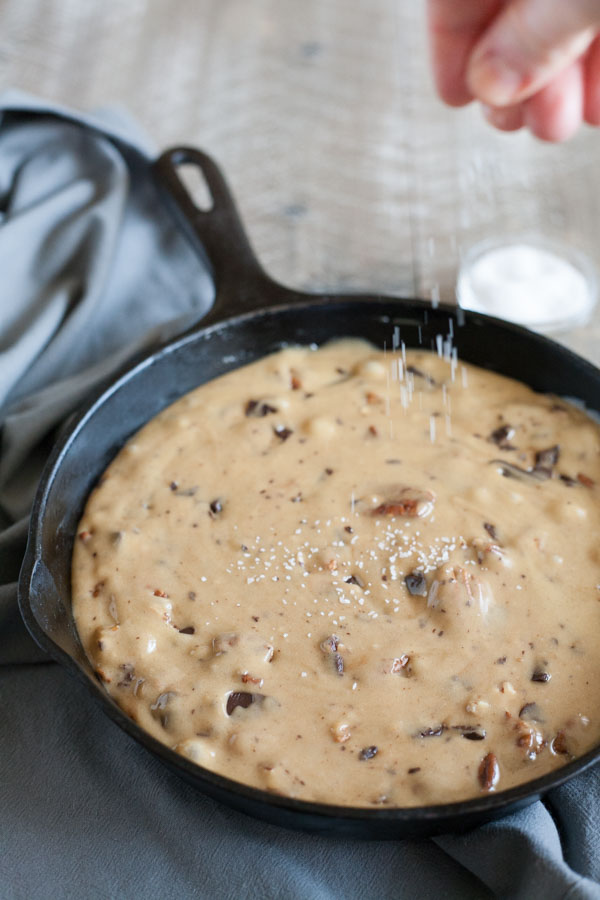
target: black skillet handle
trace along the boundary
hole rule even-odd
[[[215,302],[206,319],[219,319],[284,301],[289,292],[283,285],[279,285],[267,275],[256,257],[245,232],[236,205],[220,169],[210,157],[197,149],[185,147],[175,147],[164,152],[153,165],[153,176],[179,224],[210,269],[215,283]],[[204,209],[197,205],[179,175],[179,166],[196,167],[204,181],[210,196],[210,204]]]

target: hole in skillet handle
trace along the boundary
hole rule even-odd
[[[267,275],[257,259],[246,234],[235,203],[225,179],[216,163],[202,151],[187,147],[175,147],[164,152],[153,164],[152,171],[159,192],[173,216],[176,224],[187,237],[194,249],[208,266],[215,283],[216,296],[214,305],[203,321],[203,325],[219,321],[241,313],[279,304],[290,299],[295,293],[274,281]]]
[[[199,167],[190,163],[185,162],[177,165],[177,173],[196,209],[203,212],[210,212],[214,207],[214,200],[211,192],[203,173]]]

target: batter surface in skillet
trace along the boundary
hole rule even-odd
[[[519,784],[556,768],[599,742],[600,596],[600,429],[583,412],[508,379],[428,352],[380,353],[364,342],[347,340],[318,349],[290,348],[205,385],[170,406],[129,441],[92,492],[78,530],[73,559],[73,606],[81,639],[93,666],[116,702],[147,731],[193,761],[238,781],[292,797],[356,806],[411,806],[456,801]]]

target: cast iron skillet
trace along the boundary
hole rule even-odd
[[[20,577],[19,596],[21,611],[30,632],[43,649],[83,682],[111,719],[168,766],[205,793],[237,809],[279,825],[351,837],[380,838],[416,837],[471,827],[516,810],[541,797],[546,792],[599,760],[600,747],[549,775],[510,790],[452,804],[406,809],[359,809],[299,801],[247,787],[198,767],[144,732],[118,708],[98,682],[78,640],[71,609],[70,566],[75,530],[87,497],[98,478],[129,436],[167,405],[201,383],[280,348],[285,342],[318,343],[344,336],[364,337],[379,347],[391,344],[396,327],[407,346],[436,347],[437,336],[451,337],[462,359],[523,380],[535,389],[579,398],[593,410],[600,410],[600,371],[559,345],[514,325],[440,305],[436,310],[423,301],[366,295],[312,295],[291,290],[271,280],[255,259],[223,177],[212,160],[197,150],[178,148],[166,152],[154,165],[154,174],[176,219],[211,266],[216,284],[216,303],[201,323],[136,362],[97,392],[62,433],[45,468],[34,504],[27,550]],[[211,210],[197,209],[178,174],[181,164],[196,166],[212,196]]]

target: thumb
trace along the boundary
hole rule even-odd
[[[555,75],[582,55],[591,43],[600,25],[600,0],[508,0],[505,6],[476,44],[469,61],[467,71],[467,81],[470,89],[477,99],[495,107],[515,104],[531,96],[553,79]]]

